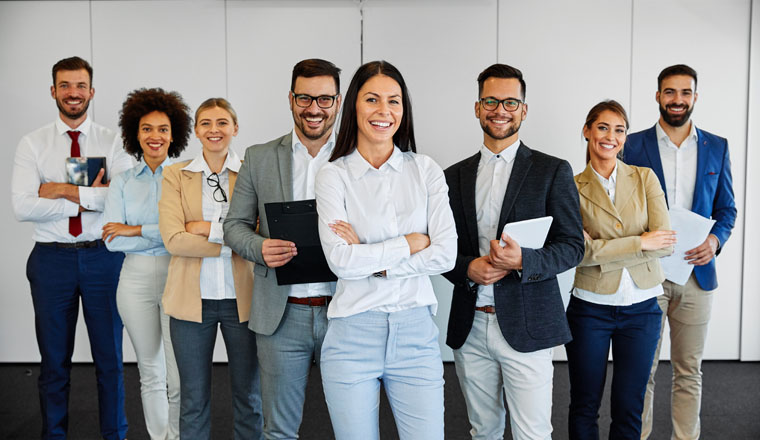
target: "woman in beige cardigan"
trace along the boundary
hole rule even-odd
[[[628,166],[617,158],[625,143],[628,121],[625,111],[616,101],[604,101],[593,107],[587,117],[582,133],[588,142],[587,151],[588,166],[574,178],[579,192],[586,248],[584,259],[576,269],[574,288],[567,311],[567,318],[574,339],[566,345],[571,389],[569,432],[571,439],[598,439],[598,412],[604,387],[609,349],[612,343],[613,363],[610,439],[639,439],[644,395],[659,335],[661,313],[656,297],[661,294],[664,277],[658,258],[671,254],[676,234],[671,231],[665,197],[657,178],[650,169]]]
[[[229,208],[229,202],[241,162],[229,145],[238,130],[237,117],[229,103],[221,98],[212,98],[202,103],[195,115],[195,133],[204,148],[195,159],[171,165],[164,172],[162,194],[159,204],[159,228],[166,248],[172,257],[163,298],[164,309],[170,317],[170,332],[180,377],[181,396],[180,437],[184,439],[210,439],[210,404],[212,359],[217,327],[221,326],[227,352],[233,400],[235,439],[257,439],[261,437],[262,423],[259,376],[254,333],[247,329],[251,299],[253,277],[251,264],[243,259],[224,244],[222,224]]]

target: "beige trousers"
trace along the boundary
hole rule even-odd
[[[680,440],[691,439],[698,439],[700,435],[700,412],[702,388],[702,376],[701,367],[708,324],[710,318],[714,291],[702,291],[692,273],[686,285],[681,286],[666,280],[663,284],[664,292],[657,300],[663,312],[660,339],[655,355],[646,392],[642,417],[642,439],[647,439],[652,432],[654,386],[655,373],[657,369],[661,346],[663,329],[667,318],[670,331],[672,376],[671,416],[673,429],[671,438]]]

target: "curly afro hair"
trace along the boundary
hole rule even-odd
[[[124,150],[138,160],[142,158],[143,152],[137,137],[140,120],[145,115],[156,111],[164,113],[168,116],[171,125],[172,141],[168,150],[168,156],[174,158],[179,156],[182,151],[186,148],[192,128],[192,120],[189,107],[185,103],[178,92],[167,92],[160,88],[141,88],[129,93],[120,112],[119,123]]]

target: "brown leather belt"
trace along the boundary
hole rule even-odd
[[[313,307],[320,307],[327,306],[332,298],[331,296],[326,296],[308,297],[302,298],[289,296],[287,300],[288,303],[303,305],[307,305]]]
[[[489,305],[488,306],[478,307],[475,308],[476,311],[479,311],[487,313],[494,314],[495,312],[495,306]]]

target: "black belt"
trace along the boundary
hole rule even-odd
[[[102,239],[97,239],[99,240],[76,242],[37,242],[38,245],[63,249],[90,248],[94,248],[106,246]]]

